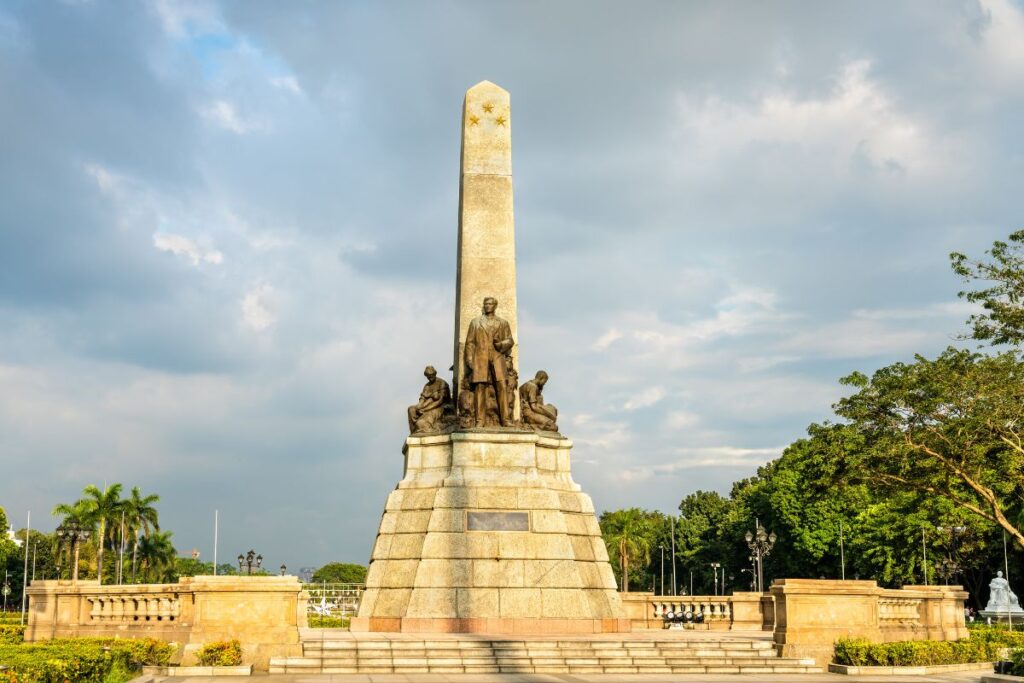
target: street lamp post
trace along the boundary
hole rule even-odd
[[[280,576],[285,576],[286,574],[287,568],[285,564],[280,565]]]
[[[713,570],[714,576],[714,595],[717,596],[718,594],[718,570],[722,565],[718,562],[713,562],[709,564]]]
[[[661,574],[660,587],[660,591],[659,595],[664,595],[664,582],[665,576],[664,567],[665,549],[664,544],[660,545],[661,555],[661,563],[660,568]]]
[[[756,531],[752,533],[749,530],[745,535],[745,539],[755,561],[756,568],[757,588],[757,592],[763,592],[763,558],[769,554],[778,538],[774,532],[768,533],[762,525],[756,519]]]
[[[240,574],[252,575],[254,571],[258,571],[261,567],[263,558],[261,554],[257,555],[254,550],[250,549],[246,555],[240,554],[237,558]]]
[[[60,542],[67,541],[72,555],[72,567],[71,578],[73,582],[77,582],[78,577],[80,541],[88,541],[91,535],[91,531],[88,527],[82,526],[75,518],[69,518],[56,528],[56,534]]]
[[[947,546],[947,557],[941,560],[935,572],[941,576],[947,585],[952,581],[961,570],[958,560],[958,551],[957,536],[963,534],[967,531],[967,527],[963,525],[957,526],[937,526],[936,530],[941,533],[949,535],[949,542]]]

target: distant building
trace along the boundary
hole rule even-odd
[[[8,528],[7,534],[8,538],[14,542],[18,547],[22,547],[22,541],[16,538],[14,529],[12,525]]]
[[[317,568],[315,567],[301,567],[298,572],[298,577],[301,583],[310,583],[312,580],[312,576],[315,572]]]

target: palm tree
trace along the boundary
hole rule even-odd
[[[147,582],[159,583],[166,579],[174,570],[177,553],[171,540],[172,532],[162,532],[154,531],[150,535],[142,537],[139,543],[138,550],[140,565],[144,577]]]
[[[89,501],[82,498],[72,503],[60,503],[53,508],[52,515],[62,517],[61,524],[66,525],[73,523],[80,527],[87,528],[90,532],[95,533],[95,520],[93,514],[93,508]],[[73,555],[79,541],[74,540],[68,548],[68,567],[69,577],[78,578],[73,573]],[[54,552],[59,554],[61,542],[55,534],[53,538],[55,543]],[[60,565],[60,559],[57,564]]]
[[[117,483],[109,486],[102,491],[94,485],[88,485],[83,490],[84,498],[91,510],[92,517],[98,527],[96,535],[98,542],[97,565],[97,574],[101,585],[103,580],[103,566],[104,548],[109,538],[112,546],[117,534],[117,527],[111,525],[107,522],[120,517],[123,503],[119,496],[124,485]]]
[[[153,504],[159,502],[160,498],[157,494],[142,496],[139,487],[132,487],[131,496],[123,501],[126,522],[130,535],[134,537],[132,553],[132,584],[136,579],[136,566],[139,544],[139,536],[140,532],[147,537],[155,531],[159,531],[158,513]]]
[[[602,532],[610,557],[618,562],[621,572],[623,592],[629,592],[629,565],[631,560],[638,561],[643,565],[650,561],[651,542],[650,537],[650,521],[643,511],[637,508],[632,508],[603,514],[601,520]]]

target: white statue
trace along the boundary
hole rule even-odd
[[[1011,611],[1018,611],[1021,609],[1017,597],[1011,590],[1008,582],[1003,576],[1002,571],[997,571],[997,576],[990,582],[990,597],[985,609],[985,611],[1007,611],[1007,607]]]

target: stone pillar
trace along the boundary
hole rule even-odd
[[[455,322],[453,394],[457,395],[464,369],[463,348],[470,322],[481,314],[482,300],[490,295],[498,300],[497,315],[509,322],[516,345],[511,353],[518,370],[518,346],[513,197],[511,165],[510,93],[490,82],[484,81],[466,91],[463,111]],[[516,417],[519,411],[516,395]]]
[[[732,620],[731,629],[736,630],[753,630],[760,631],[764,626],[764,615],[762,611],[762,594],[751,592],[734,592],[731,597]]]
[[[805,579],[783,579],[773,581],[770,591],[774,599],[776,624],[774,640],[781,657],[813,657],[819,666],[826,666],[832,659],[834,642],[842,637],[864,637],[874,642],[884,642],[879,623],[878,598],[881,590],[874,581],[864,580],[837,581]]]

